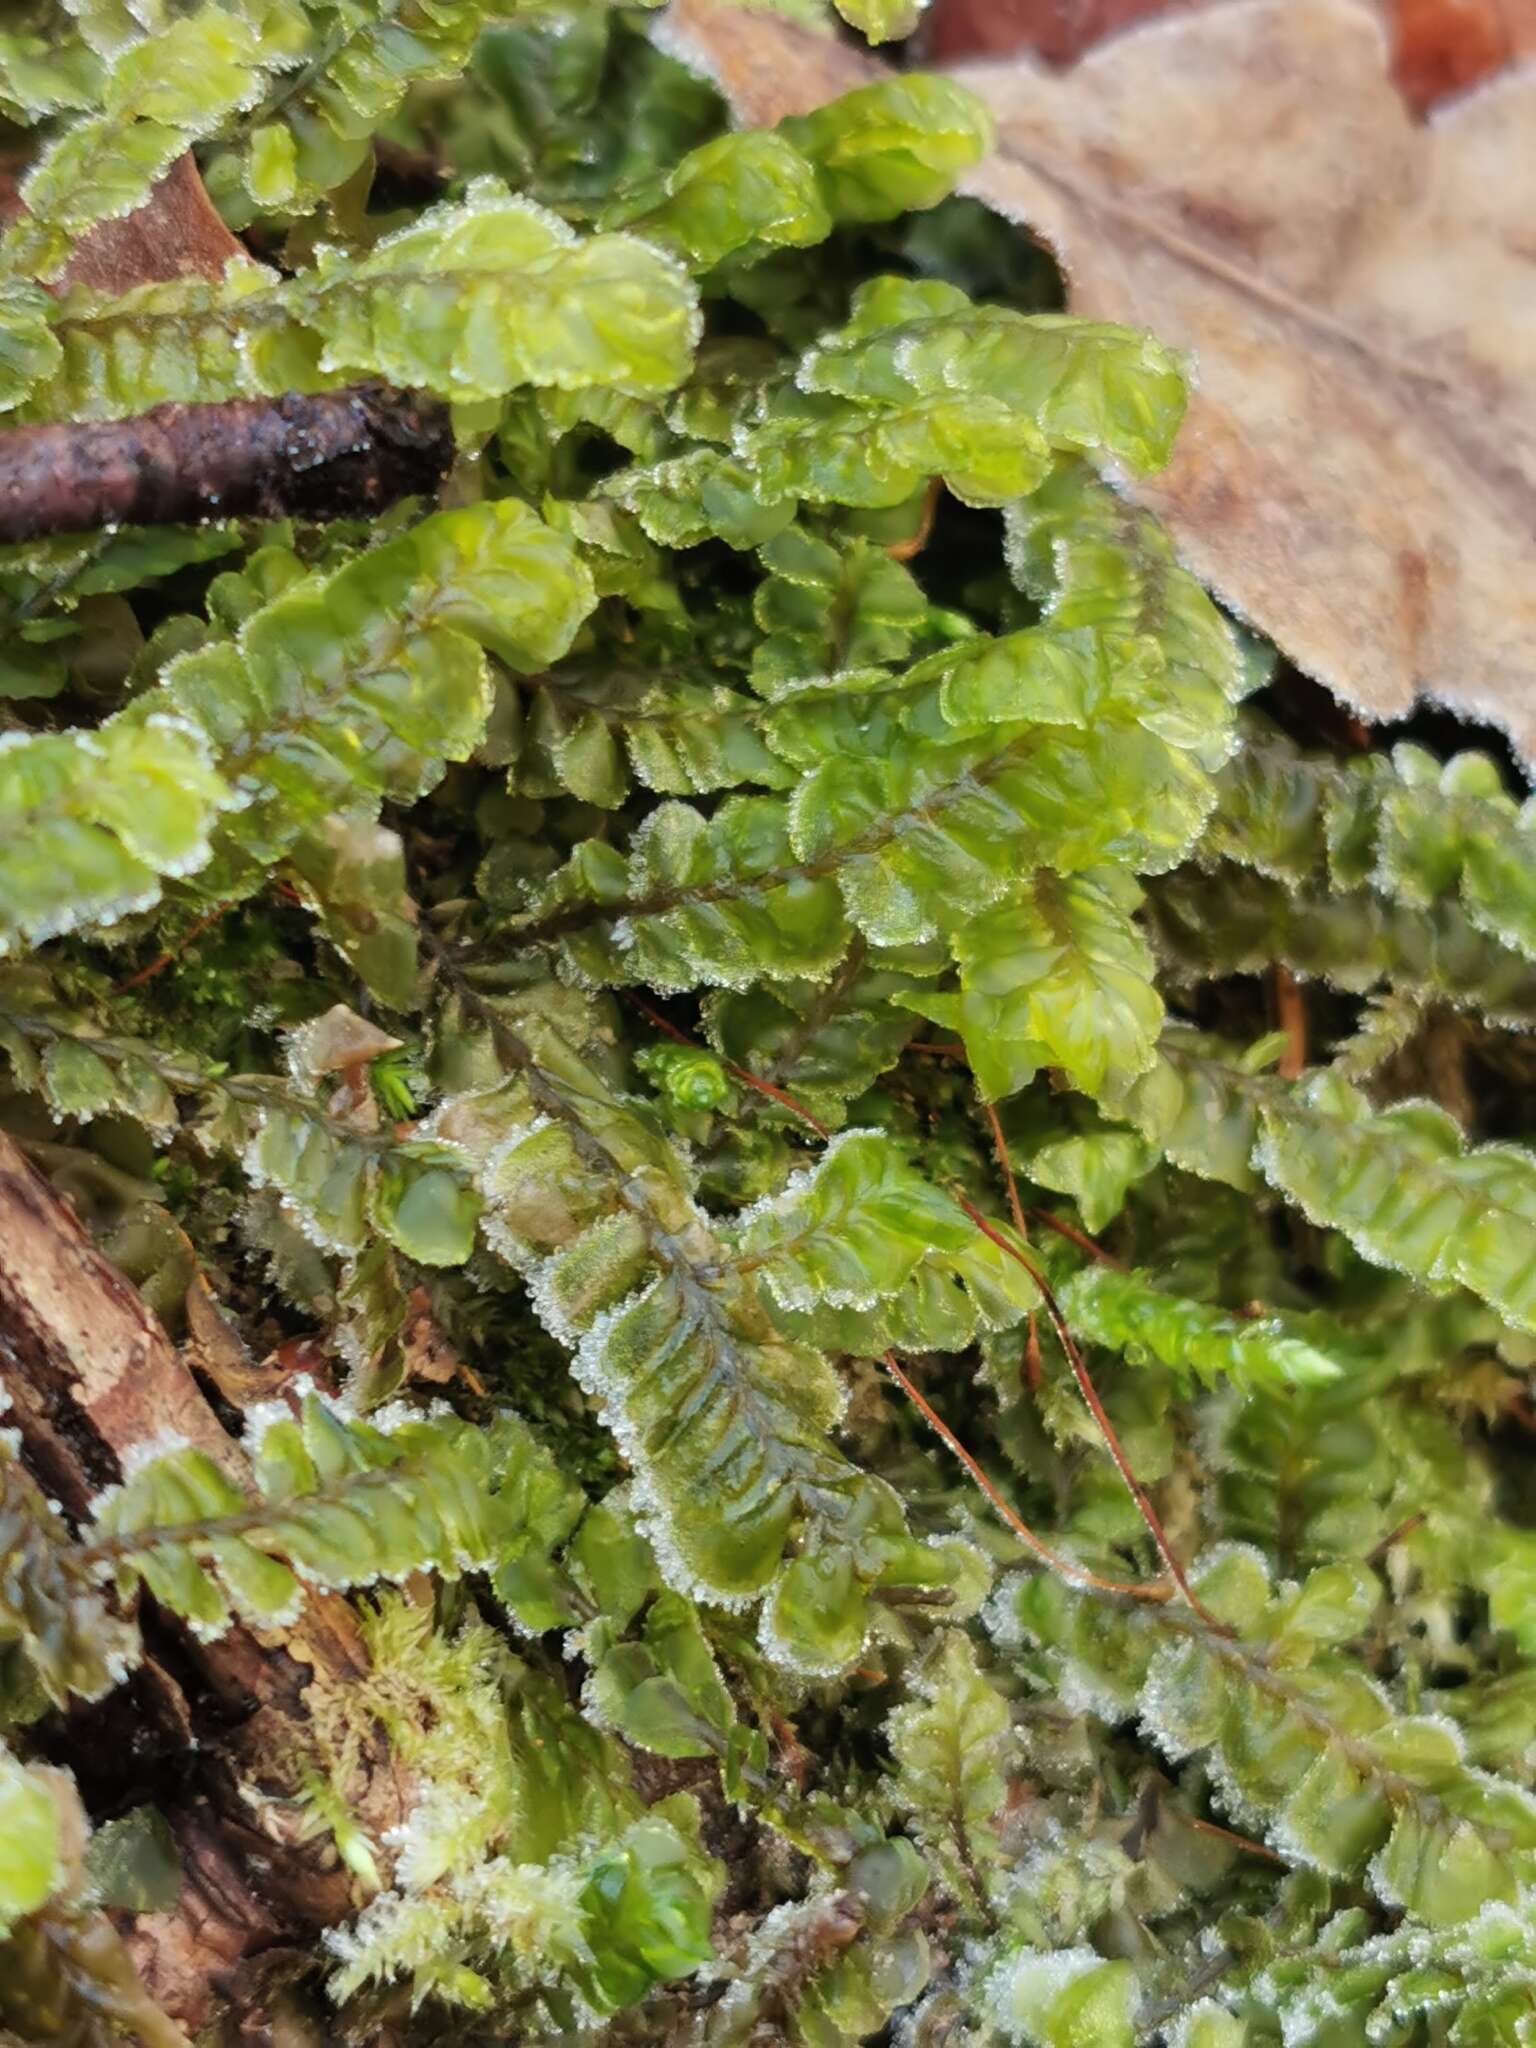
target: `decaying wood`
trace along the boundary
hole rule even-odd
[[[0,435],[0,541],[17,542],[52,533],[88,531],[110,524],[170,524],[229,517],[328,519],[371,514],[402,497],[435,491],[453,456],[449,410],[438,401],[370,383],[333,392],[201,405],[166,404],[135,418],[112,422],[22,427]]]
[[[228,1731],[188,1761],[185,1795],[166,1812],[185,1863],[182,1895],[170,1913],[144,1917],[127,1929],[129,1946],[151,1991],[189,2029],[203,2026],[230,1974],[251,1951],[345,1915],[351,1904],[349,1880],[324,1844],[302,1844],[293,1799],[306,1758],[312,1754],[310,1702],[313,1687],[344,1688],[366,1675],[366,1658],[350,1608],[336,1596],[315,1596],[292,1628],[259,1633],[238,1627],[211,1644],[174,1631],[176,1652]],[[28,1465],[69,1516],[82,1517],[96,1491],[120,1477],[129,1454],[175,1439],[204,1451],[239,1486],[250,1487],[247,1462],[137,1290],[95,1249],[80,1222],[6,1135],[0,1132],[0,1378]],[[382,1757],[364,1760],[347,1798],[376,1837],[403,1816],[412,1788]],[[191,1722],[174,1680],[156,1665],[138,1693],[165,1744],[185,1743]],[[88,1718],[111,1713],[109,1704],[82,1712]]]

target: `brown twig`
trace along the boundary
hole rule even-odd
[[[1079,1387],[1114,1462],[1169,1573],[1185,1601],[1207,1626],[1224,1636],[1231,1633],[1198,1601],[1147,1494],[1135,1475],[1049,1283],[1039,1267],[998,1232],[964,1195],[957,1190],[954,1197],[979,1231],[1028,1272],[1039,1289],[1049,1317]]]
[[[883,1354],[886,1371],[959,1461],[1006,1525],[1039,1558],[1064,1577],[1095,1590],[1162,1604],[1169,1598],[1169,1590],[1165,1583],[1141,1584],[1108,1580],[1050,1549],[1004,1499],[972,1454],[901,1368],[892,1351]]]
[[[379,382],[326,393],[198,405],[167,404],[122,421],[21,427],[0,435],[0,542],[18,542],[49,534],[89,531],[115,523],[166,524],[235,517],[336,517],[372,513],[402,497],[435,491],[452,458],[453,441],[448,409],[436,399],[401,393]]]
[[[253,1633],[238,1623],[214,1641],[177,1631],[177,1665],[194,1683],[193,1698],[221,1703],[220,1769],[196,1772],[165,1813],[184,1855],[177,1903],[125,1930],[150,1993],[194,2033],[207,2025],[215,1994],[214,1971],[351,1909],[350,1880],[320,1845],[294,1843],[276,1826],[255,1823],[238,1787],[260,1781],[273,1815],[301,1793],[304,1762],[315,1754],[314,1701],[357,1684],[369,1666],[356,1618],[340,1596],[316,1588],[294,1620]],[[0,1132],[0,1382],[27,1467],[65,1514],[79,1522],[144,1447],[177,1442],[201,1453],[242,1493],[250,1487],[250,1465],[139,1292],[94,1246],[80,1218]],[[380,1769],[386,1751],[370,1736],[346,1780],[345,1796],[363,1827],[382,1841],[412,1807],[414,1788]],[[172,1676],[162,1670],[154,1679],[151,1714],[134,1738],[185,1745],[192,1710]]]

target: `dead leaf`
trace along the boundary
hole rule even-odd
[[[223,224],[208,195],[190,152],[177,159],[143,205],[124,216],[99,223],[81,237],[54,289],[80,286],[106,295],[117,295],[144,284],[166,282],[190,275],[218,279],[232,259],[249,260],[247,251]],[[13,179],[0,183],[0,220],[9,219],[22,209]]]
[[[1052,64],[1071,63],[1107,36],[1159,13],[1200,4],[1200,0],[936,0],[924,24],[924,61],[948,63],[979,56],[1012,57],[1030,49]]]
[[[298,1373],[310,1369],[309,1362],[290,1364],[277,1354],[259,1363],[254,1361],[238,1331],[226,1317],[204,1274],[198,1269],[185,1293],[188,1338],[182,1353],[192,1370],[211,1381],[226,1401],[239,1411],[279,1397]]]
[[[383,1031],[341,1002],[293,1033],[292,1056],[295,1063],[309,1079],[366,1064],[403,1044],[400,1039]]]
[[[1536,0],[1388,0],[1394,36],[1393,74],[1400,89],[1413,107],[1423,110],[1490,77],[1519,56],[1536,53]]]
[[[399,1335],[402,1386],[418,1382],[445,1387],[460,1378],[475,1394],[484,1397],[485,1388],[471,1368],[462,1360],[434,1318],[429,1290],[419,1286],[411,1291],[407,1301],[408,1315]]]
[[[401,1046],[402,1040],[384,1032],[341,1002],[293,1032],[289,1042],[289,1060],[296,1075],[312,1084],[328,1074],[340,1077],[327,1105],[329,1113],[368,1133],[379,1129],[379,1112],[368,1077],[372,1061]]]
[[[1376,0],[1393,40],[1392,77],[1411,106],[1420,112],[1492,76],[1519,56],[1536,50],[1536,0]],[[1052,64],[1072,63],[1107,37],[1144,20],[1201,5],[1227,4],[1227,0],[936,0],[923,24],[923,60],[947,64],[977,57],[1014,57],[1030,50]]]
[[[115,295],[142,284],[170,281],[188,275],[219,278],[232,258],[248,259],[247,251],[223,224],[208,196],[191,153],[179,157],[142,206],[121,218],[103,222],[85,234],[72,254],[60,282]]]
[[[1507,729],[1526,756],[1536,755],[1536,249],[1528,199],[1536,189],[1536,65],[1512,72],[1417,128],[1391,84],[1382,25],[1365,0],[1239,0],[1157,23],[1105,45],[1069,73],[1052,75],[1031,62],[960,67],[954,74],[988,99],[999,120],[999,147],[965,187],[1047,241],[1064,264],[1074,312],[1148,328],[1194,358],[1197,386],[1172,464],[1133,493],[1163,516],[1190,566],[1302,667],[1372,718],[1402,717],[1422,692]],[[673,0],[668,43],[720,79],[743,119],[764,123],[809,108],[877,73],[871,61],[778,22],[702,0]]]
[[[336,1366],[323,1332],[286,1338],[265,1358],[258,1369],[272,1378],[277,1394],[293,1394],[296,1382],[308,1379],[323,1393],[333,1395],[338,1392]]]

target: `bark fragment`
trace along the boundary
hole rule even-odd
[[[210,1644],[172,1630],[177,1679],[157,1664],[138,1696],[156,1716],[163,1745],[175,1748],[195,1721],[203,1744],[185,1774],[184,1796],[166,1814],[183,1853],[185,1884],[174,1909],[124,1925],[128,1946],[160,2004],[191,2030],[207,2024],[217,1991],[249,1953],[343,1916],[351,1907],[351,1883],[326,1841],[305,1842],[294,1797],[316,1749],[308,1700],[315,1686],[333,1693],[366,1675],[366,1656],[351,1608],[337,1595],[314,1595],[292,1628],[257,1633],[238,1626]],[[96,1250],[78,1219],[5,1134],[0,1131],[0,1378],[28,1465],[70,1516],[82,1517],[99,1487],[117,1478],[129,1453],[171,1437],[204,1451],[240,1486],[250,1487],[247,1462],[137,1290]],[[345,1793],[354,1812],[376,1838],[405,1816],[414,1789],[382,1748],[363,1757]],[[76,1727],[88,1746],[108,1702],[70,1717],[57,1751],[65,1759]]]
[[[132,419],[111,422],[21,427],[0,435],[0,542],[18,542],[53,533],[88,531],[110,524],[171,524],[230,517],[327,519],[375,513],[401,497],[435,491],[453,455],[448,409],[435,399],[400,393],[378,382],[327,393],[197,405],[167,404]]]

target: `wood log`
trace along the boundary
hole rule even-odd
[[[155,1719],[152,1740],[175,1747],[196,1724],[199,1748],[187,1761],[184,1795],[166,1811],[184,1858],[183,1892],[171,1912],[142,1918],[123,1930],[143,1977],[166,2011],[193,2031],[206,2025],[221,1989],[237,1994],[238,1967],[254,1951],[303,1935],[346,1914],[353,1905],[351,1881],[326,1841],[301,1842],[294,1796],[314,1746],[307,1698],[312,1688],[354,1685],[368,1668],[352,1609],[336,1595],[314,1595],[291,1628],[258,1633],[238,1625],[214,1642],[200,1642],[165,1617],[145,1617],[170,1648],[135,1689],[133,1705]],[[0,1378],[28,1468],[71,1518],[84,1518],[96,1491],[120,1478],[127,1457],[171,1438],[205,1451],[238,1485],[250,1488],[249,1466],[183,1359],[136,1289],[97,1251],[78,1219],[5,1133],[0,1133]],[[362,1759],[346,1797],[375,1840],[406,1815],[414,1790],[383,1747]],[[67,1758],[72,1735],[89,1749],[113,1726],[111,1700],[72,1713],[55,1750]],[[191,1705],[165,1664],[173,1664],[197,1696]]]

